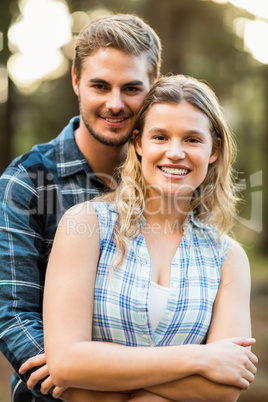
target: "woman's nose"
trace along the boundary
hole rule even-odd
[[[166,153],[167,157],[173,160],[181,159],[185,158],[185,153],[183,145],[180,141],[175,141],[171,143],[170,144]]]

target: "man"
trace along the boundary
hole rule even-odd
[[[43,353],[42,303],[44,282],[48,255],[58,222],[65,210],[78,203],[94,197],[101,192],[115,187],[117,181],[116,170],[126,156],[127,142],[131,134],[136,116],[144,98],[154,80],[158,77],[161,59],[161,47],[159,39],[155,32],[139,18],[131,15],[116,15],[97,18],[85,27],[78,37],[72,71],[72,84],[79,101],[80,116],[72,119],[59,136],[49,143],[35,146],[30,152],[15,159],[3,174],[0,181],[0,199],[1,203],[0,220],[0,343],[1,351],[13,366],[15,371],[12,381],[12,400],[22,402],[54,399],[50,396],[43,397],[37,388],[31,393],[24,384],[29,375],[19,377],[18,371],[22,363],[32,356]]]

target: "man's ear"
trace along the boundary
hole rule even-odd
[[[142,156],[141,138],[140,131],[136,129],[133,132],[132,136],[134,143],[135,149],[138,155],[141,156]]]
[[[74,91],[77,96],[79,96],[79,81],[75,71],[74,67],[72,67],[72,83]]]

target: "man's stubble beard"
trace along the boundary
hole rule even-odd
[[[88,131],[96,140],[104,145],[114,147],[120,147],[126,144],[129,140],[131,136],[131,132],[122,137],[120,137],[120,133],[117,138],[110,138],[106,135],[102,135],[101,133],[97,133],[97,132],[93,130],[86,118],[81,107],[81,103],[79,102],[80,115],[82,118],[84,124]],[[116,133],[120,131],[120,129],[111,127],[112,128],[109,128],[110,132]],[[116,114],[111,114],[112,116],[116,116]]]

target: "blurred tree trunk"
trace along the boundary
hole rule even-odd
[[[265,88],[264,95],[265,108],[264,112],[263,133],[263,140],[261,145],[263,148],[264,155],[263,158],[263,181],[262,185],[263,197],[263,233],[262,250],[265,255],[268,256],[268,246],[267,248],[268,242],[268,185],[267,187],[268,181],[268,65],[264,70],[264,82]]]
[[[12,157],[12,135],[13,137],[12,118],[13,103],[14,95],[13,86],[10,79],[8,77],[8,97],[5,103],[0,104],[1,116],[0,131],[1,129],[0,144],[0,172],[2,172],[7,166],[9,164]],[[9,8],[9,2],[2,2],[0,8],[0,30],[3,35],[3,48],[0,54],[0,64],[4,67],[6,67],[9,55],[10,55],[7,42],[7,34],[11,19]]]
[[[180,44],[183,35],[180,35],[182,24],[178,24],[178,15],[181,15],[180,11],[187,9],[187,4],[183,3],[180,1],[175,1],[171,0],[163,2],[162,0],[146,0],[144,7],[144,17],[155,30],[162,41],[163,47],[163,55],[162,68],[161,70],[163,74],[182,72],[182,65],[181,58],[183,57]]]

